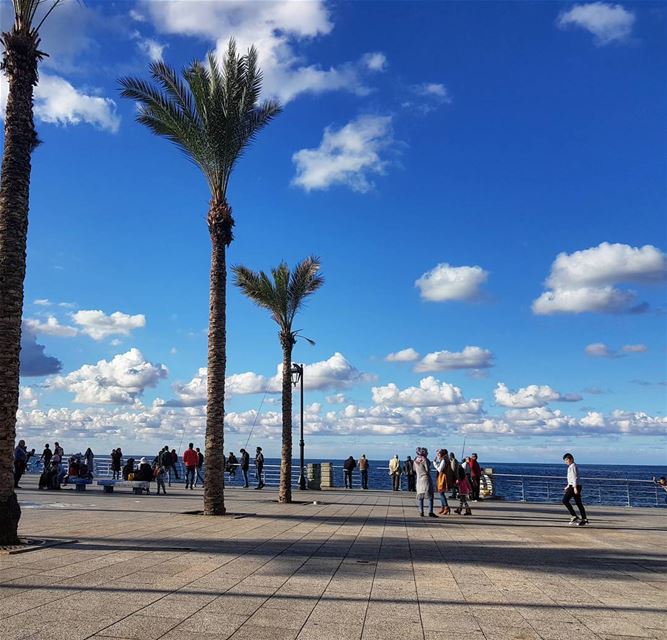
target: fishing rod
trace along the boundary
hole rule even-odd
[[[462,450],[460,459],[463,460],[463,457],[465,448],[466,438],[464,437],[462,448]]]
[[[262,408],[263,404],[263,403],[268,392],[268,390],[266,390],[262,398],[258,411],[255,416],[249,435],[244,448],[247,447],[255,427],[257,420]]]

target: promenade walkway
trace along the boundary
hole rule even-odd
[[[473,505],[473,517],[418,518],[412,496],[404,493],[327,491],[296,493],[296,499],[317,499],[321,503],[276,504],[276,492],[232,489],[227,494],[230,517],[212,518],[182,513],[202,508],[201,490],[186,491],[180,486],[164,497],[85,491],[37,492],[34,478],[26,478],[18,495],[23,505],[22,536],[77,541],[18,555],[0,555],[0,636],[1,640],[111,638],[179,640],[453,640],[569,640],[649,638],[667,640],[667,511],[659,509],[590,508],[591,527],[570,528],[564,509],[555,506],[490,502]]]

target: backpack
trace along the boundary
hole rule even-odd
[[[161,454],[160,461],[162,465],[163,466],[168,468],[168,467],[172,466],[172,457],[170,452],[169,451],[165,451]]]

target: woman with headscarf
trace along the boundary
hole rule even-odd
[[[428,497],[429,509],[428,517],[437,517],[433,510],[434,504],[433,484],[430,472],[430,462],[428,458],[428,449],[419,446],[416,450],[416,457],[414,461],[414,466],[416,477],[416,488],[417,498],[420,516],[424,517],[424,499]]]
[[[433,463],[437,473],[436,478],[436,491],[439,497],[441,505],[441,508],[437,515],[448,515],[450,511],[446,495],[449,488],[447,476],[447,469],[450,468],[448,453],[446,449],[440,449],[436,452],[436,456]]]

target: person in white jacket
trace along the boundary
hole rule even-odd
[[[398,455],[395,455],[389,462],[389,474],[392,479],[392,489],[395,491],[400,491],[401,464]]]
[[[582,493],[581,479],[579,474],[577,465],[575,464],[573,455],[567,452],[563,457],[564,462],[568,465],[567,474],[567,484],[565,488],[562,503],[564,504],[571,516],[570,525],[575,526],[583,526],[588,524],[586,513],[581,497]],[[580,517],[577,516],[571,504],[572,497],[575,503],[578,508],[580,513]]]

